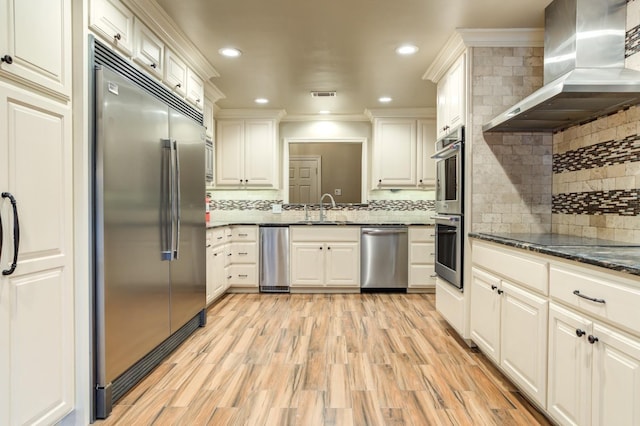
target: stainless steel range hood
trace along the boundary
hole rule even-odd
[[[483,126],[483,130],[489,132],[539,132],[560,130],[636,104],[640,104],[640,72],[625,68],[626,2],[619,0],[554,0],[545,10],[544,79],[544,86]]]

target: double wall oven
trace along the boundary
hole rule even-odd
[[[463,286],[462,269],[463,271],[464,197],[464,127],[460,126],[436,142],[436,152],[432,157],[436,162],[436,198],[435,202],[436,214],[435,218],[436,238],[435,272],[438,276],[461,290]]]

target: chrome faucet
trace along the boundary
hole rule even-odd
[[[320,222],[324,221],[324,212],[323,201],[326,196],[330,198],[333,209],[334,207],[335,209],[336,205],[334,198],[328,193],[326,193],[321,196],[320,203],[320,209],[319,220]]]

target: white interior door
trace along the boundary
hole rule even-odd
[[[289,198],[289,203],[302,203],[306,204],[319,202],[321,191],[321,156],[290,156],[289,189],[290,193]]]

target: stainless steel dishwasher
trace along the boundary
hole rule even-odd
[[[383,226],[379,227],[363,227],[361,234],[361,289],[366,291],[372,289],[378,290],[387,289],[406,289],[408,285],[408,239],[406,226]]]
[[[261,292],[282,293],[289,293],[289,230],[288,226],[260,226],[260,274],[259,287]]]

